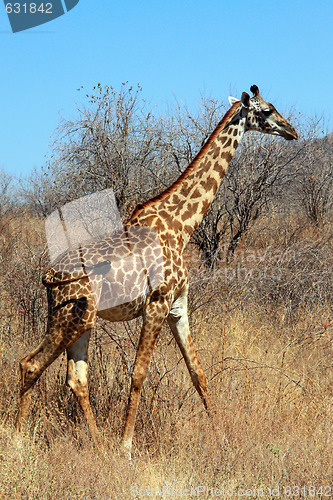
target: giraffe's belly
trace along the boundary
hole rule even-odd
[[[128,321],[136,318],[142,316],[144,307],[146,300],[146,296],[141,296],[130,302],[120,304],[116,306],[100,310],[97,311],[97,315],[102,318],[109,321],[113,322],[122,321]]]

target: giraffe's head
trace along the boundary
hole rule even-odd
[[[234,105],[237,101],[239,103],[237,110],[233,117],[233,122],[237,117],[245,121],[245,131],[250,130],[256,130],[266,134],[278,135],[288,140],[298,139],[298,133],[276,109],[272,104],[267,102],[262,98],[256,85],[252,85],[250,89],[253,94],[252,98],[247,92],[243,92],[240,101],[232,97],[229,98],[230,105]]]

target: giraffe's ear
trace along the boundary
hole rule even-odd
[[[234,97],[230,96],[228,98],[230,106],[234,106],[232,105],[236,103],[236,102],[240,102],[238,101],[240,100]]]

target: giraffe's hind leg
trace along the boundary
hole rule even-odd
[[[190,333],[187,310],[187,295],[183,295],[174,301],[167,319],[168,323],[181,351],[192,380],[194,386],[199,394],[208,413],[211,415],[211,405],[207,387],[206,379],[204,371],[201,365],[195,349]]]
[[[82,335],[78,340],[67,349],[67,359],[68,357],[66,384],[71,388],[77,399],[83,411],[85,417],[87,421],[90,433],[94,442],[99,449],[103,447],[100,436],[92,410],[89,399],[88,378],[88,349],[90,334],[90,330]]]
[[[20,361],[21,383],[20,397],[19,404],[19,408],[16,420],[16,430],[24,430],[26,425],[30,406],[33,387],[42,374],[51,363],[66,349],[67,345],[63,342],[54,342],[52,338],[62,338],[63,336],[61,329],[50,328],[45,337],[39,346]],[[70,340],[71,339],[66,339],[68,345]]]
[[[77,341],[83,333],[94,326],[96,311],[93,301],[90,306],[86,297],[81,298],[61,303],[54,309],[50,308],[49,317],[46,335],[40,345],[33,351],[20,361],[21,379],[21,384],[19,408],[16,421],[16,429],[23,430],[27,421],[33,387],[39,378],[49,365],[64,351],[73,343]],[[50,306],[50,296],[49,298],[49,308]]]
[[[42,372],[38,373],[36,372],[36,368],[31,361],[35,355],[39,354],[43,348],[41,344],[37,349],[28,355],[20,361],[21,386],[19,402],[19,408],[17,413],[15,426],[18,431],[24,430],[26,426],[30,406],[33,387],[38,379]]]

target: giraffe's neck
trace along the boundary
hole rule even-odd
[[[173,230],[177,233],[180,250],[184,249],[193,233],[200,223],[208,210],[220,185],[226,170],[244,133],[245,125],[245,119],[238,119],[231,123],[237,112],[240,103],[236,103],[223,118],[196,157],[180,177],[171,187],[136,210],[131,219],[154,226],[161,230]]]

